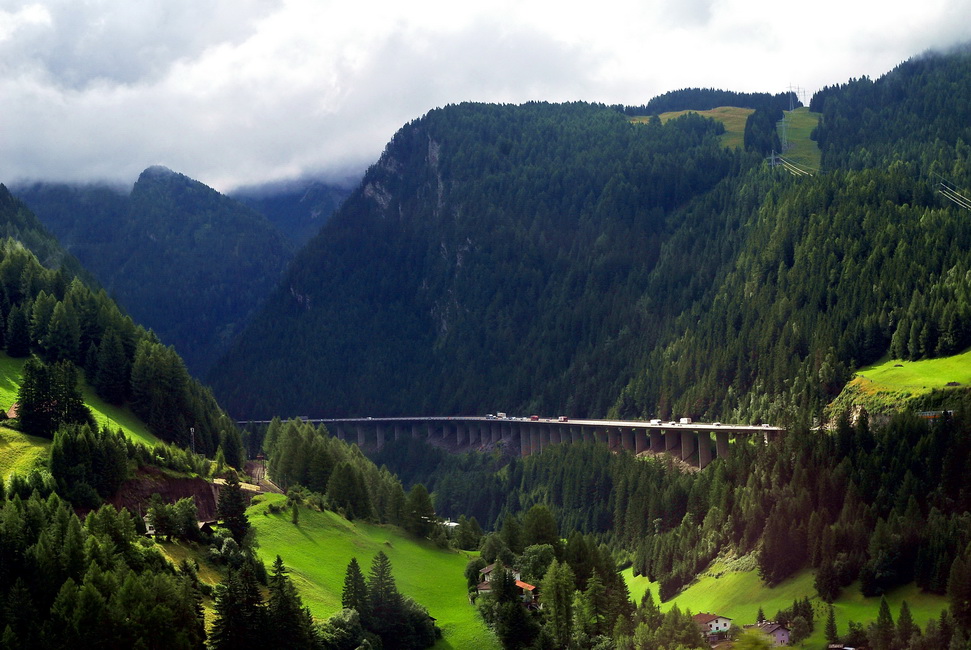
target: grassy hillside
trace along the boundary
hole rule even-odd
[[[821,152],[816,142],[810,139],[810,135],[819,122],[821,114],[810,112],[806,106],[790,111],[786,111],[785,114],[788,121],[788,139],[791,146],[783,156],[802,167],[819,170],[821,163]]]
[[[467,554],[440,550],[427,542],[420,542],[405,535],[395,528],[348,521],[331,512],[320,513],[306,508],[300,509],[298,526],[291,523],[291,513],[268,514],[267,505],[285,500],[282,495],[266,495],[260,503],[251,506],[248,513],[259,543],[258,553],[268,566],[278,554],[282,557],[306,605],[317,619],[326,618],[339,610],[344,575],[350,558],[356,557],[366,575],[373,557],[380,549],[389,557],[399,590],[425,606],[443,630],[443,638],[435,648],[497,648],[498,644],[469,603],[463,572],[468,560]]]
[[[720,138],[722,145],[726,147],[742,147],[746,120],[755,111],[751,109],[725,106],[709,110],[699,111],[673,111],[660,114],[660,118],[663,123],[690,112],[718,121],[724,124],[726,131]],[[651,116],[638,117],[631,118],[633,122],[647,122]]]
[[[962,391],[971,386],[971,348],[957,355],[916,361],[897,360],[884,357],[876,363],[859,369],[830,407],[830,411],[835,413],[853,405],[861,405],[871,412],[888,412],[905,408],[909,400],[925,396],[934,391]]]
[[[794,600],[809,596],[816,612],[815,632],[801,646],[809,648],[824,647],[825,640],[823,630],[827,613],[826,604],[817,597],[813,584],[814,574],[807,569],[771,588],[763,584],[754,568],[744,568],[747,562],[744,558],[733,563],[717,562],[693,584],[675,598],[661,605],[661,609],[666,611],[676,604],[683,610],[717,613],[732,618],[735,623],[741,625],[754,623],[760,606],[767,617],[771,617],[779,610],[789,607]],[[915,621],[923,628],[930,619],[937,617],[947,604],[944,597],[922,593],[913,583],[895,590],[886,595],[895,620],[904,599],[908,603]],[[863,598],[857,582],[846,588],[834,604],[838,630],[842,634],[847,632],[849,621],[868,623],[876,620],[880,603],[880,598]],[[633,599],[638,603],[646,590],[650,589],[657,602],[658,586],[642,576],[634,577],[628,568],[624,573]],[[747,563],[754,566],[754,560]]]
[[[48,458],[51,442],[45,439],[26,435],[5,427],[0,427],[0,480],[5,480],[10,473],[15,471],[19,474],[25,474]]]
[[[50,441],[20,433],[11,429],[0,428],[0,479],[4,478],[13,470],[20,472],[31,468],[42,459],[47,457]],[[129,438],[146,445],[151,446],[159,442],[143,423],[126,408],[121,408],[106,403],[95,395],[94,391],[86,385],[82,385],[82,393],[85,403],[90,409],[99,425],[107,424],[112,430],[121,429]],[[21,381],[22,371],[25,359],[16,359],[0,353],[0,408],[5,412],[16,402]]]

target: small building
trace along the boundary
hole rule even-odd
[[[528,605],[535,603],[537,595],[537,588],[533,585],[526,583],[521,580],[521,571],[511,568],[509,570],[513,577],[517,588],[519,589],[522,602]],[[496,566],[495,564],[491,564],[480,570],[480,581],[476,588],[478,594],[487,594],[491,592],[492,586],[491,584],[493,572]]]
[[[725,638],[732,624],[732,619],[711,613],[699,613],[691,617],[702,632],[710,642],[720,640]]]
[[[772,639],[774,646],[788,646],[790,639],[790,630],[782,624],[767,621],[756,626]]]

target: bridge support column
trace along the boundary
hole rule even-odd
[[[681,459],[686,462],[688,462],[695,452],[697,445],[697,433],[693,431],[683,431],[681,434]]]
[[[433,436],[434,432],[434,430],[433,426],[431,422],[427,422],[429,423],[426,423],[427,433],[427,440],[431,440]]]
[[[522,425],[517,424],[515,425],[511,425],[512,428],[519,437],[522,456],[529,456],[532,452],[532,446],[529,434]]]
[[[418,426],[416,423],[412,423],[411,428],[411,436],[414,440],[415,439],[419,438]]]
[[[618,433],[616,428],[608,427],[606,432],[608,448],[612,450],[616,449],[618,445]]]
[[[569,425],[568,429],[569,428],[571,440],[572,443],[577,443],[583,440],[583,426]]]
[[[394,440],[397,441],[401,439],[402,435],[402,425],[398,423],[394,423]]]
[[[675,456],[680,456],[681,436],[681,432],[676,430],[667,430],[663,432],[665,445],[664,447],[664,451]]]
[[[468,437],[468,429],[465,423],[457,422],[454,425],[456,440],[456,445],[462,445],[467,443]]]
[[[549,436],[550,444],[561,444],[561,436],[560,427],[557,425],[550,425],[547,427],[549,430]]]
[[[609,446],[609,442],[610,444],[608,433],[606,429],[594,429],[594,436],[597,441],[604,444]]]
[[[632,429],[618,427],[618,432],[623,449],[629,451],[633,452],[635,447],[634,444],[634,435]]]
[[[729,431],[717,431],[715,436],[716,440],[716,454],[718,458],[729,458]]]
[[[654,453],[662,453],[664,450],[664,436],[662,431],[653,429],[650,432],[650,450]]]
[[[385,428],[383,424],[376,424],[376,448],[380,450],[383,446],[385,441]]]
[[[345,440],[345,434],[344,429],[341,425],[335,424],[335,433],[337,438],[341,440]]]
[[[497,443],[501,438],[501,424],[493,422],[488,425],[490,430],[490,439],[491,443]]]
[[[530,425],[526,425],[524,428],[528,433],[530,444],[530,449],[532,454],[539,453],[542,449],[539,431],[534,427]]]
[[[703,469],[708,465],[709,465],[712,459],[712,443],[710,433],[709,431],[698,432],[699,469]]]
[[[634,439],[634,454],[640,454],[649,448],[648,441],[648,431],[641,429],[637,429],[633,431]]]
[[[356,425],[358,440],[358,447],[363,448],[365,444],[365,434],[362,425]]]

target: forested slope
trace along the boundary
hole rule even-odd
[[[632,331],[660,246],[677,224],[670,221],[673,212],[759,160],[717,147],[720,124],[691,115],[671,122],[635,125],[607,107],[586,104],[505,106],[467,104],[438,109],[401,129],[343,207],[302,252],[260,316],[211,375],[215,388],[233,414],[473,412],[498,408],[561,409],[577,414],[605,412],[630,373],[629,355],[645,344]]]
[[[670,333],[672,341],[651,351],[638,377],[624,390],[617,411],[630,416],[658,410],[661,414],[719,415],[728,419],[789,421],[812,418],[839,390],[852,368],[875,360],[888,351],[908,359],[954,353],[969,345],[967,277],[971,225],[967,212],[938,195],[935,172],[947,174],[958,187],[971,188],[968,170],[971,123],[964,119],[967,103],[937,102],[954,87],[967,87],[971,78],[971,55],[957,52],[950,55],[928,55],[902,65],[876,82],[864,79],[822,91],[813,103],[824,115],[818,130],[826,171],[811,178],[752,176],[745,189],[758,195],[757,209],[747,210],[734,203],[721,213],[727,225],[741,230],[737,257],[711,292],[684,309]],[[712,226],[707,219],[677,235],[696,243],[696,259],[709,259],[724,249],[724,237],[703,235]],[[683,249],[675,238],[652,276],[654,296],[665,293],[669,277],[682,267]],[[877,120],[867,105],[879,93],[882,118]],[[925,104],[934,103],[936,109],[927,113]]]
[[[713,140],[719,126],[693,115],[667,124],[630,124],[615,110],[595,105],[454,106],[438,109],[402,128],[338,214],[300,255],[262,314],[210,376],[235,415],[465,413],[495,410],[635,417],[689,416],[796,424],[815,420],[855,368],[891,351],[907,359],[953,353],[971,344],[967,292],[968,212],[938,195],[938,174],[959,189],[971,188],[968,103],[940,99],[971,86],[971,54],[961,51],[918,56],[874,82],[866,78],[823,89],[812,103],[824,115],[817,130],[825,167],[817,176],[796,178],[765,165],[757,154],[719,149]],[[710,100],[716,91],[678,91],[665,101]]]
[[[129,193],[105,186],[77,186],[42,184],[17,189],[17,193],[139,324],[152,328],[166,344],[174,345],[196,375],[202,375],[277,282],[294,248],[276,227],[256,212],[200,183],[164,168],[154,167],[144,171]]]

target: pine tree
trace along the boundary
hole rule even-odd
[[[300,597],[288,574],[279,554],[274,562],[268,586],[269,596],[267,607],[268,635],[274,646],[282,648],[312,648],[316,645],[317,637],[313,619],[308,609],[304,608]]]
[[[835,643],[838,641],[838,634],[834,608],[831,604],[828,608],[827,620],[825,626],[825,637],[828,642]]]
[[[24,357],[30,354],[30,336],[27,317],[25,314],[26,307],[21,307],[21,305],[15,304],[11,308],[7,321],[6,338],[6,349],[9,356],[17,358]]]
[[[98,350],[93,383],[98,395],[110,403],[117,405],[123,404],[127,396],[130,379],[129,364],[120,338],[114,328],[107,328]]]
[[[543,580],[540,591],[540,600],[543,605],[547,627],[557,647],[568,647],[573,627],[573,614],[572,609],[575,578],[571,569],[566,563],[561,564],[554,559],[550,566]]]
[[[430,495],[422,483],[416,483],[408,493],[405,509],[405,529],[420,537],[426,537],[430,535],[436,525],[436,516]]]
[[[367,588],[371,619],[370,629],[382,639],[386,646],[393,647],[395,640],[403,637],[406,628],[401,596],[397,589],[391,569],[390,559],[380,550],[373,558],[367,582]]]
[[[371,608],[364,576],[355,557],[350,560],[347,567],[344,580],[341,603],[343,609],[352,609],[358,611],[363,626],[368,627],[371,617]]]
[[[210,638],[211,647],[215,650],[234,650],[241,647],[259,647],[274,640],[266,638],[266,609],[261,597],[258,584],[248,564],[238,571],[230,570],[225,582],[216,587],[214,603],[215,617]]]
[[[896,628],[896,639],[895,646],[899,648],[905,648],[909,645],[911,638],[917,629],[912,616],[908,603],[903,601],[899,612]]]
[[[235,472],[231,472],[225,484],[220,488],[217,506],[217,514],[222,521],[222,525],[229,530],[234,540],[242,547],[250,526],[246,512],[246,503],[239,482]]]

